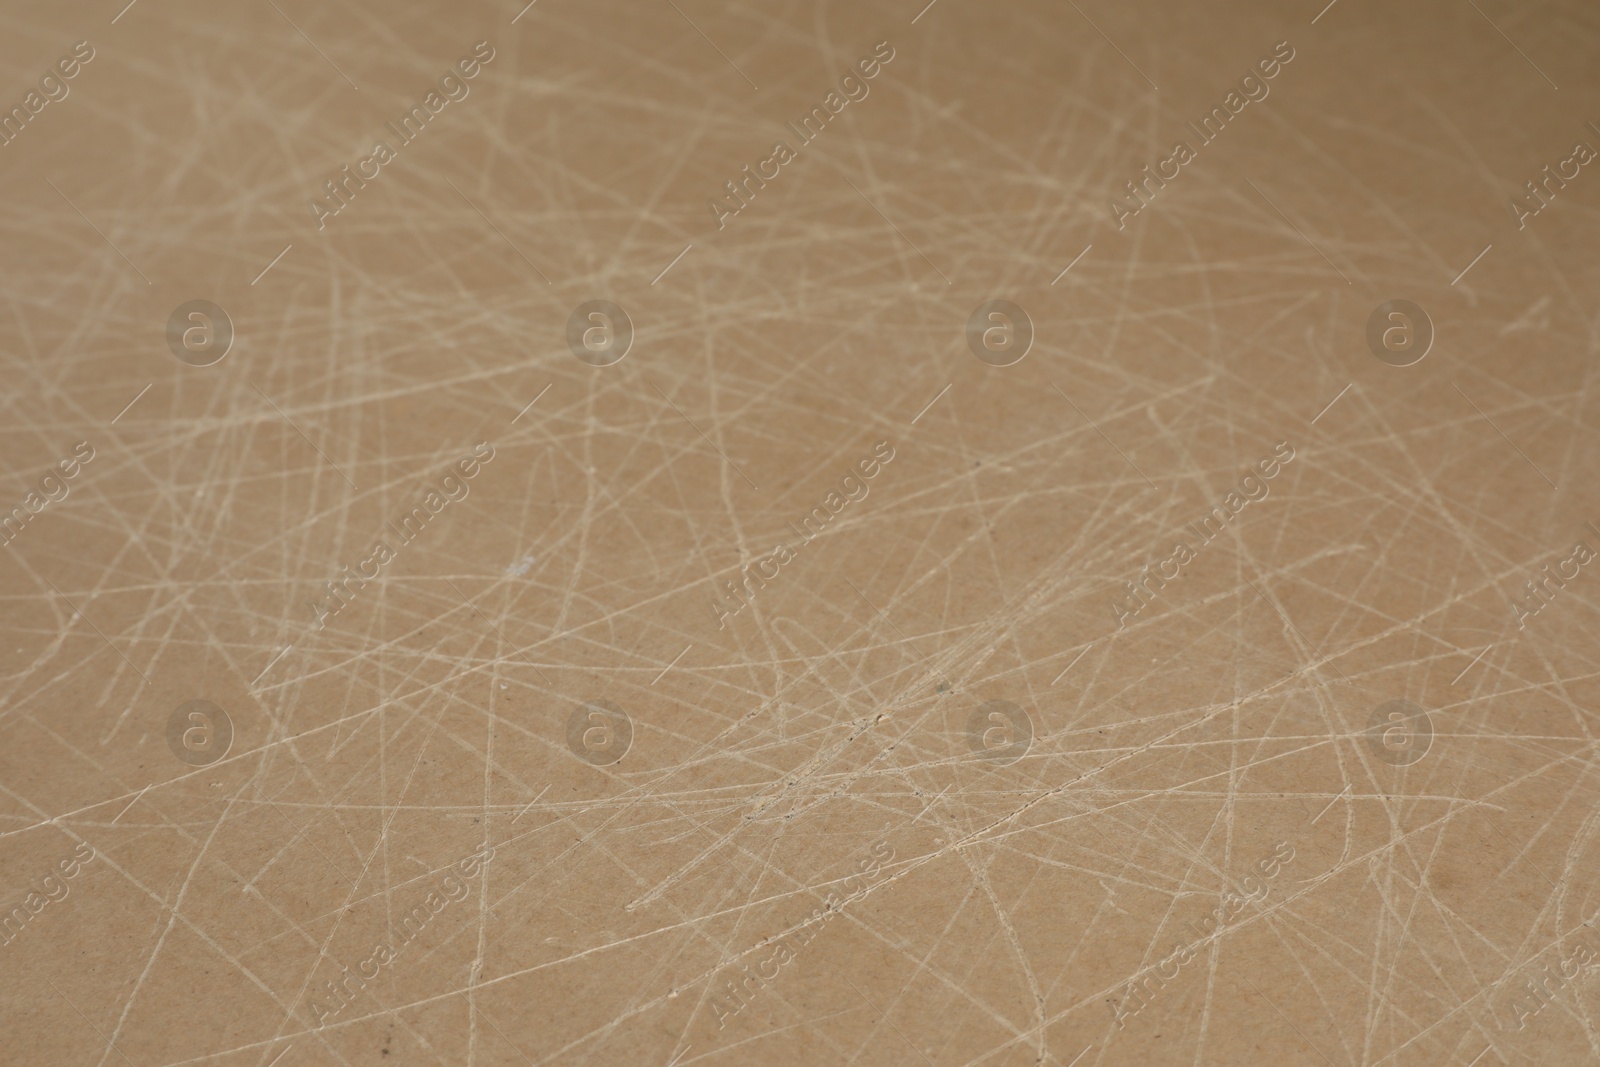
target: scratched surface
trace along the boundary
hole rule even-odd
[[[1600,821],[1596,821],[1599,257],[1597,10],[1564,2],[1010,3],[965,0],[734,4],[710,0],[356,3],[76,0],[0,10],[0,165],[5,419],[0,420],[0,1065],[958,1065],[1579,1063],[1600,1057]]]

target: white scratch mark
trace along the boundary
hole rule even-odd
[[[291,642],[274,657],[250,684],[250,688],[254,688],[255,686],[287,652],[293,648],[295,643]]]
[[[693,246],[691,241],[653,280],[649,285],[654,286],[678,261],[682,259]]]
[[[292,248],[292,243],[290,243],[249,283],[252,287]]]
[[[1491,243],[1460,272],[1453,281],[1449,285],[1454,286],[1469,271],[1493,247]]]
[[[115,825],[126,812],[131,809],[151,786],[151,783],[145,786],[121,812],[111,820],[111,824]]]
[[[1310,424],[1313,425],[1337,403],[1340,398],[1353,386],[1353,382],[1342,389],[1322,410],[1319,414],[1312,419]]]
[[[1309,825],[1313,825],[1344,796],[1345,793],[1350,791],[1352,785],[1349,783],[1340,791],[1318,815],[1311,819]]]
[[[649,685],[652,687],[680,660],[694,645],[691,643],[670,662],[652,681]]]
[[[1458,683],[1464,675],[1494,646],[1492,642],[1490,645],[1485,647],[1450,683],[1452,686]]]
[[[918,420],[952,387],[953,382],[945,386],[911,421],[911,425],[915,425]]]
[[[112,419],[110,424],[113,425],[137,403],[140,398],[153,386],[153,382],[145,386],[125,407],[117,416]]]
[[[1065,675],[1087,652],[1092,646],[1092,644],[1083,649],[1057,676],[1049,685],[1053,688]]]
[[[511,421],[513,424],[525,414],[549,389],[553,383],[549,384],[524,407]]]
[[[1050,284],[1052,286],[1062,278],[1077,262],[1083,258],[1092,247],[1092,243],[1085,247],[1056,277]]]

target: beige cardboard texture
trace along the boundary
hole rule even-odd
[[[0,213],[5,239],[0,596],[0,1066],[641,1065],[645,1067],[1568,1064],[1600,1057],[1600,823],[1595,820],[1599,639],[1600,18],[1582,2],[861,1],[73,2],[11,7],[0,43]]]

